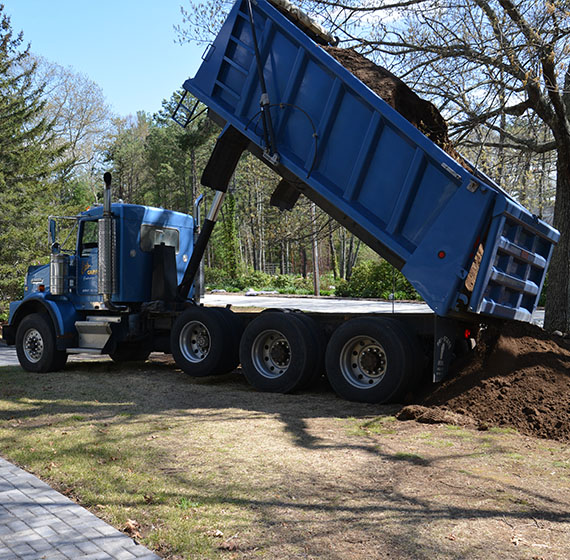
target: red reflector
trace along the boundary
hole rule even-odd
[[[45,292],[45,285],[41,284],[38,287],[39,292]]]
[[[465,329],[464,333],[464,337],[465,339],[469,339],[471,336],[471,331],[469,329]]]
[[[438,257],[441,259],[445,258],[446,254],[445,251],[439,251],[438,253]]]

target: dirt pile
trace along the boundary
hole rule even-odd
[[[550,336],[537,326],[514,322],[507,322],[499,328],[491,327],[481,332],[474,359],[454,372],[450,378],[429,393],[423,395],[419,400],[424,406],[434,406],[475,419],[481,430],[491,426],[512,427],[523,434],[566,441],[570,441],[570,341],[561,337]]]
[[[464,164],[460,155],[455,151],[449,138],[447,124],[434,104],[421,98],[414,92],[399,78],[387,70],[377,65],[362,55],[351,49],[343,49],[335,47],[327,46],[323,48],[341,64],[397,111],[429,138],[460,163]]]

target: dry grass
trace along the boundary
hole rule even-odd
[[[298,396],[253,393],[238,374],[201,380],[190,379],[164,363],[148,363],[142,368],[122,368],[108,363],[70,364],[64,372],[45,376],[26,374],[17,368],[0,368],[0,454],[53,484],[120,529],[132,518],[142,525],[142,542],[167,558],[214,559],[218,558],[435,559],[477,558],[564,559],[570,557],[570,451],[566,444],[523,437],[515,433],[481,432],[442,425],[428,426],[393,420],[394,407],[351,404],[338,399],[324,388]]]

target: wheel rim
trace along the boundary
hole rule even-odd
[[[387,370],[387,358],[383,347],[378,341],[370,337],[362,336],[356,336],[349,340],[344,346],[340,355],[340,369],[343,376],[351,385],[360,389],[366,389],[376,386],[383,378]]]
[[[24,354],[27,360],[32,363],[36,363],[39,362],[43,355],[44,351],[44,342],[41,333],[35,328],[30,328],[25,333],[23,339],[23,348]]]
[[[197,363],[202,361],[207,357],[211,347],[210,333],[204,324],[199,321],[189,321],[182,329],[179,336],[179,344],[181,352],[186,360],[193,363]]]
[[[275,330],[267,330],[259,334],[254,340],[251,351],[252,362],[259,373],[264,377],[270,379],[278,378],[286,372],[291,362],[291,348],[288,341],[283,334]]]

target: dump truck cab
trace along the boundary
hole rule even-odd
[[[51,251],[49,264],[30,266],[26,277],[23,299],[10,303],[9,323],[2,332],[7,344],[16,344],[19,357],[29,367],[46,368],[44,348],[51,344],[60,359],[48,358],[54,369],[68,353],[83,352],[114,353],[124,340],[148,340],[147,328],[142,325],[144,311],[150,307],[163,310],[173,307],[177,301],[177,289],[193,251],[195,222],[192,216],[174,211],[132,204],[116,203],[107,208],[97,205],[73,217],[50,217],[49,232]],[[142,353],[149,351],[153,345],[147,345]]]

